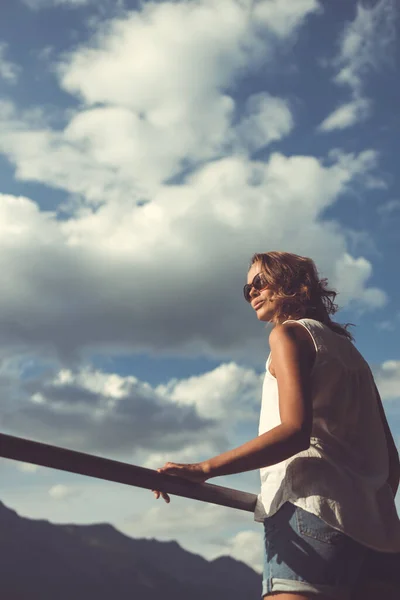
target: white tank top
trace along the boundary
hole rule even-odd
[[[392,491],[388,483],[388,450],[382,421],[380,417],[373,376],[367,363],[349,339],[334,332],[320,322],[312,319],[302,319],[297,321],[308,330],[314,342],[316,353],[315,362],[311,373],[313,412],[313,419],[310,448],[277,464],[260,469],[261,489],[255,511],[255,521],[262,521],[276,512],[284,502],[288,501],[318,516],[327,523],[368,547],[381,551],[400,552],[400,520],[398,516]],[[262,396],[259,436],[281,424],[279,409],[277,379],[269,372],[270,354],[267,361]]]

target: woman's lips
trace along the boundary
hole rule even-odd
[[[259,302],[254,305],[254,310],[257,311],[260,306],[261,308],[261,306],[263,303],[263,301]]]

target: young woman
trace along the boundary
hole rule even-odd
[[[265,535],[265,566],[262,595],[284,600],[332,599],[347,600],[356,590],[365,565],[376,575],[383,557],[390,561],[400,550],[400,521],[397,514],[394,499],[399,484],[400,466],[398,453],[386,420],[380,397],[369,366],[355,347],[347,327],[333,322],[330,317],[338,309],[334,302],[337,293],[327,288],[327,279],[320,279],[312,259],[283,252],[269,252],[253,256],[243,294],[260,320],[274,324],[269,339],[271,351],[266,366],[258,437],[239,447],[197,464],[167,464],[158,471],[201,482],[217,476],[261,469],[261,490],[255,512],[255,520],[263,522]],[[155,491],[156,498],[162,497],[169,503],[169,495]]]

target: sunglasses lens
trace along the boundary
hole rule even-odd
[[[250,302],[250,293],[252,286],[248,284],[246,284],[243,289],[244,297],[247,302]]]
[[[246,284],[243,289],[245,300],[250,303],[251,299],[250,294],[253,287],[258,291],[260,291],[266,287],[267,283],[264,276],[263,275],[259,273],[254,278],[252,282],[252,284]]]

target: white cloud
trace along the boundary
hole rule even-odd
[[[161,394],[149,384],[131,376],[123,377],[86,368],[76,372],[63,369],[52,377],[39,377],[15,384],[13,395],[19,397],[13,410],[4,415],[3,428],[23,437],[29,437],[33,430],[37,439],[64,447],[105,454],[131,457],[139,452],[145,454],[189,450],[193,447],[201,447],[207,438],[207,449],[216,452],[225,445],[233,430],[233,425],[220,430],[220,422],[211,416],[199,416],[195,402],[179,403],[165,393]],[[230,399],[233,410],[240,399],[236,397]],[[233,373],[232,378],[237,377],[237,373]],[[187,392],[190,397],[190,384]]]
[[[400,399],[400,360],[387,360],[378,368],[374,369],[375,380],[383,401],[396,400]]]
[[[146,4],[139,10],[105,23],[94,38],[67,55],[60,70],[61,86],[84,101],[60,131],[50,128],[41,112],[19,113],[9,102],[0,104],[0,150],[15,164],[17,178],[60,188],[73,196],[62,222],[54,214],[41,212],[32,199],[2,195],[0,207],[0,266],[8,276],[0,301],[0,340],[11,351],[35,349],[71,360],[83,352],[164,352],[189,355],[203,354],[262,363],[266,341],[240,293],[249,259],[255,250],[283,248],[315,257],[321,272],[342,284],[341,297],[370,309],[382,305],[383,293],[367,288],[372,265],[365,259],[353,256],[352,279],[343,276],[345,256],[349,255],[345,235],[331,223],[322,222],[321,213],[360,178],[368,183],[377,161],[374,152],[332,156],[329,165],[311,156],[285,156],[275,151],[267,163],[250,160],[251,153],[289,133],[294,124],[287,101],[264,92],[243,99],[245,110],[240,110],[231,93],[243,74],[271,59],[276,43],[287,44],[307,16],[319,9],[316,1],[260,1],[252,4],[231,0]]]
[[[188,124],[182,123],[182,135],[176,136],[176,126],[160,130],[141,121],[133,112],[121,107],[97,108],[82,112],[73,117],[64,132],[56,132],[42,127],[37,115],[30,115],[29,119],[19,118],[10,104],[1,104],[2,128],[0,136],[0,148],[16,165],[16,176],[21,179],[42,182],[82,196],[91,204],[123,202],[133,206],[138,199],[152,196],[162,181],[171,177],[183,166],[182,161],[202,161],[229,149],[242,153],[255,151],[288,133],[292,126],[292,118],[286,103],[282,100],[265,94],[249,97],[246,111],[235,127],[230,125],[218,108],[213,126],[213,112],[211,108],[203,117],[208,124],[196,123],[197,132],[185,128]],[[220,108],[231,103],[229,97],[221,98]],[[214,130],[207,132],[207,126]],[[190,138],[190,147],[186,144]]]
[[[42,468],[37,465],[32,464],[28,463],[22,463],[24,462],[20,463],[16,463],[16,468],[20,471],[24,473],[29,473],[27,474],[35,473]]]
[[[381,306],[384,293],[367,288],[372,265],[365,259],[347,258],[346,240],[338,228],[319,220],[319,214],[356,180],[365,178],[373,167],[374,153],[366,152],[359,155],[338,155],[329,167],[312,157],[273,155],[266,164],[239,157],[228,158],[206,165],[180,185],[161,187],[147,205],[133,207],[129,198],[107,204],[94,212],[88,211],[60,222],[52,214],[40,212],[36,204],[28,199],[2,195],[0,207],[0,265],[7,278],[0,301],[0,329],[3,342],[9,349],[18,347],[50,349],[52,344],[63,357],[70,357],[85,349],[110,352],[159,351],[212,354],[216,356],[259,357],[265,354],[265,341],[258,324],[243,300],[241,291],[249,258],[256,249],[283,248],[315,257],[319,268],[341,292],[341,302],[358,301],[364,308]],[[351,277],[344,276],[351,262]]]
[[[0,78],[9,83],[16,83],[20,71],[20,67],[14,63],[6,59],[6,54],[8,46],[4,42],[0,42]]]
[[[189,117],[194,107],[203,112],[213,101],[219,102],[221,91],[228,87],[239,70],[253,68],[251,62],[269,59],[269,51],[277,38],[271,39],[270,31],[279,32],[279,38],[288,39],[310,13],[317,11],[318,3],[314,0],[259,0],[255,2],[232,0],[221,0],[217,4],[211,0],[201,0],[197,2],[181,2],[145,3],[140,12],[132,12],[126,17],[107,23],[90,45],[81,47],[67,59],[61,69],[63,88],[72,93],[79,93],[88,104],[101,103],[126,106],[146,115],[149,121],[166,125],[178,125]]]
[[[64,500],[72,498],[80,495],[82,491],[62,484],[58,484],[53,486],[49,489],[48,493],[51,498],[55,500]]]
[[[333,63],[338,71],[334,80],[340,86],[346,86],[351,90],[352,100],[336,108],[319,126],[319,130],[323,132],[346,128],[366,120],[372,113],[372,102],[364,96],[364,90],[366,79],[371,72],[376,71],[383,63],[394,62],[387,58],[392,55],[396,36],[396,8],[393,0],[381,0],[368,6],[361,3],[357,4],[355,19],[346,25],[341,38],[339,52]]]
[[[343,290],[340,295],[341,302],[347,302],[353,297],[364,302],[365,306],[377,308],[382,308],[387,302],[387,297],[384,291],[378,288],[366,288],[364,284],[368,280],[372,273],[372,268],[370,263],[365,259],[361,257],[355,259],[346,253],[336,264],[336,279],[339,290]]]
[[[91,41],[70,53],[59,67],[61,85],[67,91],[82,98],[85,106],[72,119],[63,133],[30,127],[16,137],[11,132],[3,137],[10,158],[16,162],[18,177],[40,181],[81,194],[94,202],[112,198],[116,187],[123,196],[145,194],[160,182],[177,175],[184,169],[234,151],[252,151],[288,134],[293,124],[287,102],[264,93],[248,100],[244,124],[230,90],[241,75],[272,59],[271,48],[289,39],[308,15],[316,10],[318,5],[314,0],[272,2],[263,0],[253,4],[236,0],[203,0],[199,2],[144,3],[140,11],[133,11],[105,23]],[[253,130],[244,133],[245,124]]]
[[[336,129],[344,129],[368,118],[371,111],[371,102],[364,98],[357,98],[340,106],[335,110],[320,124],[319,129],[326,132]]]
[[[157,391],[179,405],[192,405],[196,407],[200,415],[204,417],[234,421],[253,420],[258,413],[259,403],[261,392],[262,379],[251,369],[241,367],[234,363],[221,365],[212,371],[198,376],[194,376],[184,380],[172,380],[166,385],[157,386]]]
[[[243,562],[261,574],[263,570],[263,533],[261,527],[259,532],[248,530],[241,531],[229,539],[227,540],[225,548],[221,551],[221,555],[228,555],[237,560]]]
[[[230,508],[199,502],[177,502],[174,497],[167,507],[164,502],[154,501],[154,505],[148,510],[125,520],[124,532],[130,531],[135,537],[156,537],[160,539],[175,539],[190,530],[192,532],[213,531],[216,536],[229,526],[233,524],[237,525],[251,519],[251,515]]]
[[[233,444],[238,429],[247,423],[251,425],[256,433],[259,414],[263,373],[259,375],[252,369],[244,368],[232,362],[226,364],[222,364],[213,370],[198,376],[193,376],[182,380],[172,379],[166,384],[156,386],[155,391],[168,401],[180,406],[194,406],[200,417],[207,419],[214,419],[216,423],[216,428],[224,432],[225,437]],[[146,457],[144,465],[149,468],[156,468],[168,461],[185,462],[196,462],[210,456],[218,450],[214,439],[200,439],[184,448],[166,452],[154,452]],[[220,447],[220,452],[225,448]]]
[[[387,62],[396,39],[396,8],[393,0],[381,0],[368,6],[358,2],[355,19],[347,25],[342,36],[339,54],[336,60],[340,69],[336,77],[336,83],[347,85],[355,92],[361,93],[364,78],[369,71],[376,69],[383,63]]]
[[[189,462],[201,460],[225,450],[234,444],[238,429],[248,423],[256,433],[261,394],[261,375],[230,362],[199,376],[180,380],[174,379],[164,385],[153,386],[134,377],[102,372],[89,367],[74,371],[63,368],[50,377],[47,371],[43,376],[22,380],[15,376],[11,396],[15,398],[13,410],[4,415],[3,429],[24,437],[30,437],[30,431],[35,431],[35,438],[58,446],[128,458],[133,456],[148,468],[157,468],[170,459]]]
[[[294,124],[287,101],[264,93],[248,97],[243,116],[230,93],[242,75],[274,59],[272,50],[279,43],[287,43],[309,14],[318,10],[318,3],[314,0],[241,2],[237,0],[202,0],[198,2],[144,3],[140,9],[98,25],[97,35],[67,55],[58,67],[62,88],[84,99],[83,107],[72,117],[64,130],[58,131],[43,126],[40,121],[13,113],[10,105],[2,108],[6,112],[0,138],[0,148],[15,165],[17,178],[41,182],[83,196],[86,202],[99,203],[129,198],[133,201],[151,196],[160,183],[209,160],[234,152],[252,152],[288,134]]]
[[[301,25],[310,13],[317,13],[321,10],[318,0],[267,0],[265,1],[259,1],[254,3],[254,11],[256,19],[261,23],[266,23],[269,29],[274,32],[278,37],[287,36],[288,32],[292,33]]]
[[[239,147],[247,148],[251,152],[266,146],[272,142],[280,139],[290,132],[294,124],[292,116],[287,103],[281,99],[272,97],[265,93],[260,93],[249,97],[247,101],[245,113],[237,127],[236,132],[238,137]]]

